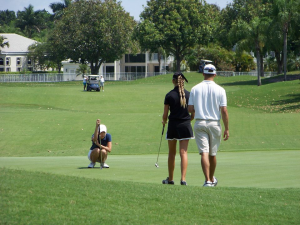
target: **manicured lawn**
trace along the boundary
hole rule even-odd
[[[107,161],[111,168],[100,170],[100,164],[97,163],[95,169],[87,169],[89,162],[86,156],[73,156],[69,157],[65,156],[49,157],[0,157],[0,166],[11,169],[23,170],[31,172],[39,171],[39,172],[103,180],[128,181],[139,183],[150,183],[160,185],[162,180],[167,177],[167,154],[160,155],[158,164],[159,168],[155,167],[157,156],[153,154],[151,155],[110,155]],[[267,188],[300,188],[300,166],[299,162],[300,154],[300,150],[290,150],[288,151],[280,150],[278,151],[257,151],[235,152],[219,152],[218,157],[218,164],[216,174],[217,179],[218,177],[220,187],[244,187]],[[189,186],[193,186],[202,187],[204,180],[200,163],[200,156],[196,153],[189,153],[189,162],[186,179]],[[176,165],[174,177],[175,185],[180,185],[180,158],[178,154],[176,161]]]
[[[107,82],[104,92],[83,92],[81,82],[52,83],[14,83],[0,83],[0,149],[0,156],[84,156],[90,147],[90,137],[93,132],[96,119],[100,118],[103,124],[107,124],[108,132],[112,134],[113,142],[113,149],[112,154],[122,155],[127,154],[153,154],[157,152],[162,128],[161,121],[164,97],[167,92],[172,89],[171,75],[164,75],[131,82]],[[226,78],[220,77],[215,81],[225,87],[228,97],[228,107],[230,119],[230,141],[222,143],[221,151],[259,150],[300,149],[300,118],[299,114],[300,104],[298,100],[300,95],[299,80],[268,84],[257,87],[255,83],[255,77],[242,76]],[[199,73],[187,73],[189,82],[186,86],[187,91],[203,79]],[[189,152],[197,152],[195,142],[191,141]],[[167,154],[167,142],[163,140],[161,152]]]
[[[257,87],[255,77],[246,76],[225,78],[219,76],[215,81],[224,87],[227,92],[230,121],[230,140],[221,143],[216,174],[220,184],[215,188],[206,189],[202,187],[204,180],[195,141],[189,141],[189,164],[187,174],[188,186],[179,186],[180,175],[179,154],[176,159],[175,186],[162,185],[161,180],[167,177],[167,141],[163,140],[158,164],[159,168],[154,167],[156,160],[162,129],[161,119],[165,94],[172,89],[171,74],[129,82],[106,82],[105,92],[83,92],[81,82],[50,83],[0,83],[0,224],[194,224],[299,224],[300,192],[300,122],[300,80],[272,83],[267,79],[262,79],[263,86]],[[97,117],[106,125],[113,138],[113,148],[107,162],[111,168],[102,170],[98,168],[86,169],[88,163],[87,154],[91,144],[90,140]],[[186,86],[187,91],[203,79],[199,73],[186,73],[189,82]]]

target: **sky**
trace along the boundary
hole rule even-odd
[[[18,10],[23,11],[25,6],[26,8],[30,5],[29,4],[33,5],[35,11],[37,10],[41,10],[45,9],[47,11],[51,13],[53,13],[49,5],[52,3],[61,2],[65,2],[62,0],[0,0],[0,10],[9,10],[17,12]],[[129,12],[131,16],[133,16],[135,20],[139,20],[139,17],[140,13],[144,10],[143,5],[147,6],[147,0],[120,0],[122,5],[125,10],[125,11]],[[206,2],[210,4],[214,4],[218,5],[221,9],[225,7],[226,7],[227,4],[232,2],[234,0],[206,0]]]

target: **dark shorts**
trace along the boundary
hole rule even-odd
[[[190,120],[187,120],[183,121],[169,121],[168,125],[168,129],[166,137],[167,140],[179,140],[194,139],[193,132]]]

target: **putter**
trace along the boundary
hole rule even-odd
[[[162,134],[160,142],[158,154],[156,164],[155,162],[155,167],[159,168],[157,167],[159,167],[158,162],[159,155],[161,146],[162,139],[164,131],[165,125],[163,125]]]
[[[101,149],[102,151],[101,145],[101,141],[100,128],[100,124],[99,126],[99,132],[98,137],[99,135],[100,149],[100,168],[102,171],[102,152]]]

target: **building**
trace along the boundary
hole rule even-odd
[[[99,70],[99,75],[103,75],[106,80],[135,80],[139,78],[165,73],[167,71],[172,67],[173,61],[173,57],[167,57],[165,60],[163,56],[159,65],[158,57],[158,53],[142,53],[140,54],[125,54],[122,59],[114,62],[106,62],[102,64]],[[69,61],[62,62],[64,74],[75,74],[79,64],[73,63]]]
[[[164,73],[173,67],[173,57],[161,58],[159,66],[158,53],[143,53],[141,54],[125,54],[122,59],[114,62],[106,62],[102,64],[99,70],[99,75],[103,75],[106,80],[134,80],[140,78]],[[33,44],[37,44],[37,41],[27,38],[17,34],[0,33],[0,36],[6,37],[5,42],[9,42],[9,47],[6,46],[0,49],[0,72],[20,72],[25,70],[30,71],[34,71],[34,62],[26,56],[29,54],[28,47]],[[68,60],[62,62],[64,75],[74,76],[79,65],[80,64],[72,63]]]
[[[33,71],[34,66],[34,62],[26,56],[29,53],[28,48],[31,45],[37,43],[37,41],[27,38],[17,34],[1,33],[0,32],[0,36],[1,36],[5,37],[4,41],[9,43],[9,47],[5,46],[4,48],[0,48],[0,72],[19,72],[24,70]]]

